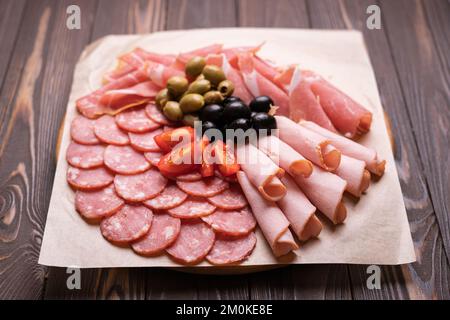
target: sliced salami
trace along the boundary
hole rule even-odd
[[[91,145],[101,143],[97,138],[94,133],[94,125],[95,121],[80,115],[74,118],[71,124],[70,132],[72,139],[78,143],[87,145]]]
[[[67,150],[66,157],[69,164],[75,167],[87,169],[101,166],[103,163],[105,147],[101,145],[85,145],[79,144],[75,142],[71,142]]]
[[[160,160],[163,155],[163,153],[159,151],[153,151],[151,152],[145,152],[144,155],[148,162],[150,162],[152,165],[157,166]]]
[[[119,146],[109,145],[106,149],[104,155],[104,162],[107,167],[117,173],[122,174],[136,174],[145,171],[150,168],[150,164],[140,152],[135,151],[132,147],[128,146]]]
[[[164,214],[157,214],[153,215],[153,220],[150,229],[146,235],[132,244],[131,247],[137,253],[143,255],[155,255],[160,253],[174,242],[177,238],[180,232],[181,223],[180,219],[174,218],[167,214],[163,213]]]
[[[118,126],[122,129],[132,132],[139,133],[151,131],[156,129],[160,127],[161,125],[155,122],[148,118],[144,109],[144,108],[132,108],[116,115],[115,120]]]
[[[108,240],[114,243],[125,243],[136,240],[146,234],[151,227],[153,214],[152,211],[144,206],[138,206],[125,204],[118,212],[113,215],[102,220],[100,227],[103,236]]]
[[[230,184],[229,188],[218,194],[214,196],[207,198],[209,202],[219,208],[226,210],[231,210],[244,208],[247,204],[247,201],[239,185],[237,184]]]
[[[124,205],[124,201],[118,197],[114,189],[114,185],[109,186],[104,188],[96,191],[91,191],[87,192],[83,191],[77,191],[75,195],[75,206],[78,212],[85,218],[89,220],[94,220],[109,216],[116,212]]]
[[[239,210],[226,211],[218,209],[212,214],[202,218],[202,220],[209,224],[215,231],[224,234],[234,236],[239,236],[247,234],[253,230],[256,226],[256,222],[251,211],[247,208],[246,208]]]
[[[167,118],[158,108],[154,103],[150,103],[146,106],[145,110],[148,117],[155,122],[166,126],[172,126],[175,124]]]
[[[191,195],[196,196],[210,197],[220,193],[229,187],[229,183],[219,178],[215,177],[208,178],[204,178],[200,180],[191,182],[183,181],[177,181],[177,185],[185,192]]]
[[[194,172],[193,172],[177,176],[176,179],[176,180],[181,181],[185,181],[189,182],[198,181],[202,179],[202,177],[200,173],[196,171]]]
[[[238,183],[238,181],[236,175],[237,174],[235,174],[228,176],[224,176],[219,172],[221,171],[215,170],[215,176],[228,182],[234,183]]]
[[[159,151],[160,149],[156,143],[154,139],[155,136],[163,132],[163,128],[159,128],[150,132],[142,133],[134,133],[130,132],[129,134],[130,142],[133,148],[140,151],[146,152],[150,152]]]
[[[118,127],[115,120],[113,116],[108,115],[104,115],[96,120],[95,121],[94,132],[98,139],[105,143],[109,144],[118,145],[125,145],[129,144],[129,139],[127,133]]]
[[[176,185],[172,184],[166,187],[161,193],[154,198],[146,201],[145,200],[144,204],[152,209],[159,210],[165,210],[170,209],[176,207],[180,205],[187,199],[188,195],[176,186]]]
[[[257,239],[255,234],[252,232],[247,235],[242,237],[235,237],[217,236],[213,246],[206,258],[211,264],[218,265],[230,264],[239,262],[247,258],[252,252],[255,247]]]
[[[133,175],[116,175],[114,179],[114,185],[117,192],[123,199],[134,202],[140,202],[154,197],[161,193],[165,187],[168,181],[157,169],[152,168],[144,172]]]
[[[179,235],[175,241],[166,251],[170,256],[181,263],[190,264],[201,262],[211,249],[214,243],[215,235],[212,229],[205,223],[200,220],[195,220],[193,221],[182,221]]]
[[[203,198],[190,197],[178,206],[168,210],[168,213],[174,217],[186,219],[204,217],[213,213],[216,207],[211,204],[205,199]]]
[[[84,190],[92,190],[101,188],[106,186],[110,184],[114,179],[114,175],[108,170],[104,167],[95,168],[91,169],[82,169],[74,167],[69,165],[67,172],[67,180],[69,184],[73,187],[77,189]]]

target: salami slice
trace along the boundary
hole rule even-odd
[[[157,123],[148,118],[144,109],[144,108],[132,108],[116,115],[115,120],[118,126],[122,129],[132,132],[139,133],[151,131],[156,129],[160,127],[160,124]]]
[[[163,153],[159,151],[152,151],[150,152],[145,152],[144,155],[148,162],[150,162],[152,165],[157,166],[160,160],[163,155]]]
[[[150,103],[146,106],[145,111],[148,117],[155,122],[166,126],[174,126],[174,122],[170,121],[158,108],[154,103]]]
[[[247,235],[242,237],[235,237],[217,236],[213,246],[206,258],[211,264],[217,265],[221,265],[235,263],[239,262],[247,258],[252,252],[255,247],[257,239],[255,234],[252,232]]]
[[[174,217],[186,219],[203,217],[209,215],[215,211],[216,207],[209,203],[206,199],[193,197],[190,197],[178,206],[168,210],[168,213]]]
[[[209,224],[215,231],[224,234],[234,236],[239,236],[247,234],[253,230],[256,226],[256,222],[251,211],[247,208],[246,208],[239,210],[226,211],[218,209],[212,214],[202,218],[202,220]]]
[[[104,167],[102,167],[91,169],[82,169],[74,167],[69,165],[67,172],[67,180],[69,184],[73,187],[77,189],[84,190],[92,190],[101,188],[106,186],[110,184],[114,179],[114,175],[108,170]]]
[[[96,191],[91,191],[87,192],[83,191],[77,191],[75,195],[75,206],[78,212],[85,218],[89,220],[94,220],[109,216],[116,212],[124,205],[124,201],[118,197],[114,189],[114,185],[109,186],[104,188]]]
[[[101,145],[85,145],[79,144],[75,142],[71,142],[67,150],[66,157],[69,164],[75,167],[87,169],[101,166],[103,163],[105,147]]]
[[[215,235],[212,229],[205,223],[200,220],[195,220],[193,221],[182,221],[179,235],[175,241],[166,251],[170,256],[181,263],[190,264],[201,262],[211,249],[214,243]]]
[[[106,166],[115,172],[122,174],[136,174],[145,171],[150,168],[150,164],[141,153],[135,151],[132,147],[128,146],[118,146],[110,145],[105,149],[104,161]]]
[[[194,172],[193,172],[177,176],[176,179],[176,180],[181,181],[185,181],[189,182],[198,181],[202,179],[202,177],[200,173],[196,171]]]
[[[159,151],[160,149],[156,143],[154,139],[155,136],[163,132],[163,128],[159,128],[150,132],[144,133],[129,133],[130,142],[133,148],[140,151],[146,152],[150,152]]]
[[[218,194],[214,196],[207,198],[209,202],[219,208],[226,210],[241,209],[247,205],[247,201],[239,185],[237,184],[230,184],[229,188]]]
[[[118,212],[113,215],[102,220],[100,227],[103,236],[112,243],[125,243],[136,240],[146,234],[151,227],[153,214],[152,211],[144,206],[137,206],[125,204]]]
[[[166,248],[172,244],[177,238],[180,232],[181,223],[180,219],[174,218],[167,214],[155,214],[150,229],[146,235],[132,244],[131,246],[134,251],[139,254],[148,256],[153,255],[159,254]]]
[[[196,196],[210,197],[220,193],[229,187],[229,183],[219,178],[215,177],[208,178],[203,178],[198,181],[189,182],[185,181],[177,181],[177,185],[185,192],[191,195]]]
[[[152,209],[159,210],[165,210],[170,209],[176,207],[180,205],[187,199],[188,195],[185,193],[175,185],[171,184],[166,187],[162,192],[154,198],[146,201],[145,200],[144,204]]]
[[[94,131],[95,135],[103,142],[108,144],[119,145],[125,145],[129,144],[129,139],[127,133],[119,128],[116,123],[114,117],[109,115],[104,115],[96,120],[95,119]]]
[[[238,181],[236,175],[237,174],[235,174],[228,176],[224,176],[219,172],[221,171],[215,170],[215,176],[219,178],[228,182],[234,183],[238,183]]]
[[[71,124],[70,132],[72,139],[78,143],[87,145],[91,145],[101,143],[97,138],[94,133],[94,125],[95,121],[80,115],[74,118]]]
[[[143,201],[154,197],[163,191],[168,181],[156,168],[152,168],[144,172],[133,175],[116,175],[114,179],[114,185],[117,192],[123,199],[134,202]]]

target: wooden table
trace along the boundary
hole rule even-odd
[[[450,113],[449,89],[450,83],[450,6],[448,1],[440,0],[409,1],[405,0],[385,1],[367,0],[341,1],[291,0],[235,0],[184,1],[64,0],[0,0],[0,298],[22,298],[41,299],[56,298],[123,299],[339,299],[450,299],[449,139]],[[82,271],[81,290],[68,290],[66,286],[66,269],[42,267],[37,263],[55,171],[55,148],[58,129],[63,117],[72,80],[73,68],[82,50],[88,43],[108,34],[143,33],[173,29],[238,26],[247,27],[267,27],[357,29],[363,32],[376,75],[383,104],[392,121],[392,129],[396,139],[395,157],[418,260],[411,265],[382,267],[381,290],[369,290],[366,285],[366,266],[352,265],[314,265],[292,266],[256,274],[233,276],[191,275],[163,269],[95,269]],[[80,30],[67,30],[66,25],[66,9],[71,3],[80,5],[82,21]],[[381,30],[369,30],[366,26],[366,8],[373,3],[381,7]]]

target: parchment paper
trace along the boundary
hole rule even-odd
[[[75,100],[100,86],[102,74],[115,66],[116,57],[138,46],[160,53],[176,53],[219,42],[226,46],[255,45],[265,41],[260,54],[280,65],[298,63],[302,67],[318,72],[356,100],[373,111],[373,123],[371,131],[360,142],[375,149],[387,162],[386,172],[380,180],[372,183],[367,193],[358,201],[345,197],[348,214],[347,221],[336,228],[323,219],[324,228],[318,240],[309,241],[294,253],[277,260],[259,231],[257,245],[252,255],[242,265],[253,266],[292,263],[296,264],[319,263],[380,264],[401,264],[415,261],[415,254],[399,182],[387,132],[375,79],[361,33],[353,31],[322,31],[291,29],[204,29],[200,30],[164,32],[147,35],[112,35],[101,39],[86,48],[76,66],[72,88],[68,104],[62,141],[39,261],[42,265],[86,268],[103,267],[179,266],[164,255],[154,258],[141,257],[128,248],[117,247],[104,240],[97,225],[88,225],[74,209],[74,193],[66,181],[67,164],[65,158],[66,150],[70,140],[70,124],[76,113]],[[205,262],[198,266],[214,268]]]

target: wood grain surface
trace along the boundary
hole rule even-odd
[[[449,146],[450,107],[449,88],[450,4],[444,0],[410,1],[328,0],[241,0],[167,0],[130,1],[114,0],[55,0],[33,1],[0,0],[0,178],[0,299],[28,298],[87,299],[357,299],[450,299],[450,287]],[[368,290],[366,266],[344,265],[314,265],[294,266],[248,275],[219,276],[195,275],[157,268],[86,269],[81,271],[81,290],[68,290],[66,285],[67,275],[65,268],[48,268],[36,265],[54,176],[56,138],[69,94],[74,65],[85,45],[107,34],[145,33],[173,29],[238,26],[247,27],[268,27],[354,29],[362,31],[375,72],[383,105],[392,121],[392,130],[396,138],[395,157],[418,260],[411,265],[382,267],[381,290]],[[66,9],[69,4],[79,4],[82,14],[81,30],[69,30],[65,27]],[[366,29],[366,7],[375,3],[381,7],[382,25],[380,30]]]

